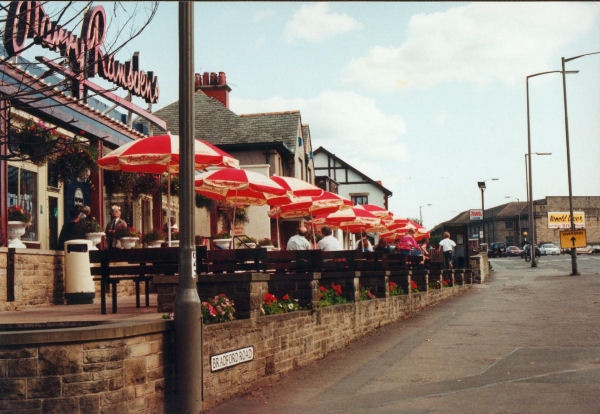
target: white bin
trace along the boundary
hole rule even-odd
[[[73,239],[65,242],[64,247],[65,256],[64,263],[65,285],[65,297],[68,304],[92,304],[95,294],[95,287],[90,268],[89,251],[92,247],[92,241],[84,239]]]

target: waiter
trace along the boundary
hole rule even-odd
[[[127,224],[121,217],[121,208],[117,205],[113,205],[111,208],[111,215],[112,217],[110,221],[107,225],[105,233],[106,233],[107,243],[109,249],[116,248],[117,246],[118,238],[115,237],[115,233],[117,229],[122,228],[127,228]]]

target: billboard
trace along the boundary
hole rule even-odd
[[[553,229],[566,229],[570,228],[571,224],[571,219],[570,214],[567,210],[567,212],[548,212],[548,228]],[[581,211],[577,211],[573,213],[575,228],[585,228],[585,219],[584,212]]]

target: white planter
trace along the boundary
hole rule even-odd
[[[98,250],[97,245],[101,243],[102,237],[106,235],[105,234],[104,232],[93,232],[89,233],[85,233],[87,234],[85,235],[88,240],[92,241],[92,246],[89,250]]]
[[[160,248],[164,242],[164,240],[155,240],[147,242],[147,246],[149,248]]]
[[[123,237],[118,240],[120,240],[121,248],[124,249],[130,249],[134,248],[136,244],[139,239],[138,237]]]
[[[19,221],[8,221],[8,248],[27,248],[27,246],[22,242],[20,238],[25,234],[26,228],[30,223]]]
[[[230,238],[226,239],[213,239],[213,243],[217,246],[222,249],[230,249],[231,247],[232,239]]]

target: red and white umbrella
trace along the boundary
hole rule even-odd
[[[312,197],[300,197],[292,199],[290,203],[269,211],[269,217],[294,218],[305,217],[310,216],[315,217],[320,215],[332,213],[341,209],[346,209],[354,206],[354,203],[350,200],[333,193],[324,190],[321,195]]]
[[[179,135],[162,134],[136,140],[119,147],[98,160],[98,165],[102,168],[115,171],[149,173],[179,173]],[[194,168],[198,170],[204,169],[208,166],[219,166],[239,168],[239,161],[226,152],[207,142],[196,139],[194,143]]]
[[[337,211],[329,214],[316,217],[312,222],[316,225],[330,225],[338,227],[347,232],[349,237],[349,233],[354,233],[379,232],[385,229],[382,219],[374,215],[360,206],[354,206],[354,207]]]
[[[168,177],[167,206],[170,214],[171,202],[170,175],[179,173],[179,135],[163,134],[135,140],[123,145],[97,160],[99,167],[107,170],[140,173],[160,174],[167,173]],[[194,144],[194,168],[198,170],[204,169],[208,166],[223,166],[239,168],[239,161],[224,151],[209,143],[195,139]],[[171,245],[171,228],[170,221],[168,217],[168,244]]]
[[[364,204],[356,206],[358,207],[366,210],[378,217],[385,220],[389,220],[393,219],[393,213],[388,210],[382,207],[376,205],[370,204]]]
[[[235,207],[241,205],[266,205],[264,204],[276,205],[289,202],[289,198],[286,194],[286,190],[267,176],[251,171],[247,171],[242,169],[228,168],[205,172],[198,175],[194,185],[196,192],[209,198],[217,200],[225,201],[234,205],[234,219],[235,217]],[[235,221],[232,226],[235,228]]]
[[[322,195],[324,190],[303,180],[294,177],[273,175],[270,178],[284,188],[288,194],[293,197],[313,197]]]
[[[410,220],[404,218],[405,224],[401,226],[399,222],[396,223],[396,226],[391,229],[388,226],[388,231],[384,232],[379,236],[385,239],[392,241],[399,237],[403,236],[408,233],[408,230],[411,229],[415,231],[414,236],[415,240],[418,241],[430,237],[430,232],[420,224]]]

